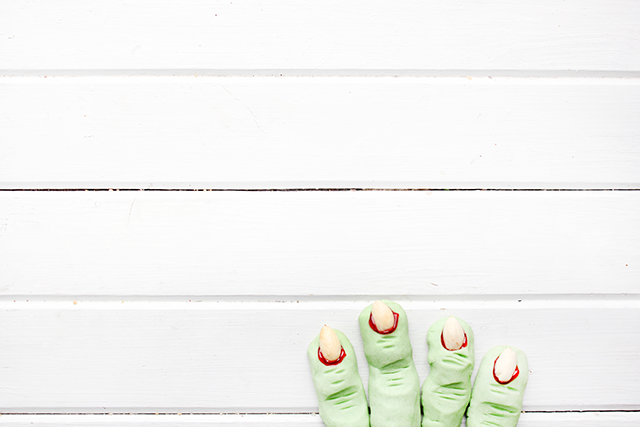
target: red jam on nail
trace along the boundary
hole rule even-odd
[[[504,385],[509,383],[518,377],[519,373],[519,370],[517,364],[515,370],[511,378],[507,381],[503,382],[499,380],[495,373],[495,366],[499,358],[499,356],[494,360],[493,373],[494,379],[500,384]]]
[[[444,341],[443,332],[441,334],[441,343],[443,347],[449,351],[458,351],[456,350],[451,350],[447,348]],[[465,331],[464,340],[461,349],[464,348],[466,348],[468,344],[466,332]]]
[[[380,334],[389,334],[393,332],[397,329],[398,324],[399,314],[395,312],[392,311],[394,318],[394,323],[392,327],[386,330],[380,331],[377,327],[373,318],[373,314],[371,313],[369,321],[369,325],[371,329]]]
[[[330,361],[325,358],[321,351],[320,346],[318,349],[318,358],[324,365],[328,366],[337,365],[341,363],[346,356],[346,351],[345,353],[344,348],[341,348],[340,356],[336,360]]]

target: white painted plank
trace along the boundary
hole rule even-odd
[[[324,426],[319,416],[314,414],[286,414],[250,415],[245,415],[116,415],[5,415],[0,418],[0,425],[20,427],[26,426],[41,427],[55,426],[94,427],[129,426],[133,425],[142,427],[160,425],[169,425],[177,427],[200,426],[209,426],[222,427],[243,425],[244,426],[274,426],[301,427],[320,427]],[[630,427],[636,427],[640,422],[640,413],[636,412],[624,413],[612,413],[602,412],[599,413],[525,413],[521,416],[517,427],[599,427],[603,426]]]
[[[338,192],[79,192],[0,192],[0,293],[4,295],[184,295],[188,296],[259,295],[506,295],[637,293],[640,265],[640,192],[504,192],[473,191],[395,192],[390,191]]]
[[[0,390],[3,412],[126,412],[317,412],[317,404],[306,357],[306,347],[325,322],[347,334],[356,349],[360,373],[366,385],[368,375],[356,318],[362,308],[372,301],[368,298],[344,300],[320,299],[296,302],[140,301],[21,301],[3,300],[0,304],[2,386]],[[640,342],[632,338],[640,325],[640,299],[619,297],[588,300],[549,301],[545,298],[525,300],[437,301],[404,298],[401,302],[407,311],[415,360],[421,382],[427,377],[426,331],[431,323],[452,313],[466,319],[475,331],[477,358],[493,346],[508,343],[526,351],[531,372],[523,410],[638,409],[640,371],[636,368]]]
[[[261,78],[129,77],[41,78],[0,78],[0,127],[4,133],[0,142],[0,188],[379,188],[640,188],[640,79],[412,78]]]
[[[453,69],[536,70],[640,70],[639,2],[632,0],[552,1],[464,0],[452,2],[402,0],[394,2],[375,0],[344,2],[336,0],[299,3],[294,0],[271,1],[143,0],[116,3],[74,0],[47,2],[3,1],[0,16],[0,69],[36,69],[108,70],[117,69],[214,69],[218,70],[259,69],[287,70],[370,69],[449,70]]]

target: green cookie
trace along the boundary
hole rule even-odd
[[[346,356],[339,364],[326,366],[318,359],[319,335],[309,345],[307,352],[319,405],[320,416],[327,427],[369,427],[369,417],[364,387],[358,372],[357,363],[355,352],[350,342],[342,332],[334,330],[339,339]]]
[[[412,357],[412,349],[408,333],[408,323],[406,313],[399,304],[386,300],[382,301],[394,312],[398,314],[397,329],[389,334],[380,334],[372,329],[369,324],[372,305],[365,308],[358,317],[366,356],[369,366],[369,401],[371,409],[371,427],[419,427],[421,418],[420,407],[420,388],[418,375]]]
[[[524,352],[512,346],[508,346],[516,353],[519,376],[507,384],[501,384],[496,381],[493,374],[494,362],[507,346],[499,346],[491,349],[484,356],[474,383],[470,404],[467,414],[467,427],[491,426],[508,427],[515,427],[521,414],[524,393],[528,380],[529,372],[527,358]]]
[[[422,403],[424,414],[422,427],[459,427],[471,396],[471,376],[474,366],[474,337],[473,332],[469,325],[460,318],[456,317],[466,334],[467,338],[467,346],[455,351],[449,351],[442,344],[441,339],[443,328],[448,318],[440,319],[430,327],[427,336],[427,342],[429,347],[428,360],[430,367],[430,372],[422,387]]]

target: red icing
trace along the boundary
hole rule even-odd
[[[371,329],[380,334],[389,334],[393,332],[397,329],[398,324],[399,314],[395,312],[392,311],[392,312],[394,316],[394,323],[392,327],[386,330],[380,331],[377,327],[373,318],[372,312],[369,321],[369,325]]]
[[[446,347],[444,340],[443,333],[441,333],[441,343],[443,347],[449,351],[458,351],[456,350],[451,350]],[[464,340],[461,349],[466,348],[468,344],[466,332],[465,332],[464,336]]]
[[[494,360],[493,373],[494,379],[499,383],[504,385],[509,383],[518,377],[519,373],[519,370],[517,364],[515,370],[511,378],[507,381],[503,382],[499,380],[495,373],[495,366],[499,357],[499,356]]]
[[[325,358],[321,351],[320,346],[318,349],[318,358],[323,364],[327,366],[336,365],[340,364],[346,356],[346,351],[345,353],[344,348],[341,348],[340,356],[336,360],[330,361]]]

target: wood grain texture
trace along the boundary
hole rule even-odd
[[[262,78],[130,77],[38,78],[0,78],[0,127],[4,130],[0,145],[0,188],[242,188],[572,188],[640,188],[640,79],[420,78]]]
[[[188,296],[261,295],[379,295],[508,295],[637,293],[640,267],[640,192],[371,192],[78,192],[0,192],[0,293],[4,295],[184,295]]]
[[[551,1],[545,0],[514,3],[507,0],[460,1],[450,2],[404,0],[391,3],[379,0],[346,2],[336,0],[299,3],[293,0],[265,2],[248,1],[168,0],[158,1],[144,0],[122,3],[74,0],[47,2],[3,1],[0,23],[4,35],[0,39],[0,68],[5,70],[26,69],[68,69],[75,70],[214,69],[229,73],[236,69],[310,70],[344,69],[461,70],[478,69],[501,70],[640,70],[640,31],[637,24],[640,5],[634,0]]]
[[[345,333],[355,346],[361,376],[366,386],[368,375],[356,318],[362,308],[372,301],[368,298],[354,298],[344,301],[327,300],[270,302],[174,301],[170,302],[66,300],[50,301],[2,301],[0,313],[2,350],[3,384],[0,395],[4,412],[151,412],[311,412],[318,410],[306,356],[306,348],[325,322]],[[454,314],[466,320],[474,330],[477,361],[493,346],[507,343],[523,349],[528,354],[530,375],[523,410],[638,409],[640,372],[635,368],[640,351],[638,340],[629,340],[640,325],[640,299],[621,297],[607,301],[568,301],[551,303],[543,299],[522,300],[436,301],[404,299],[400,301],[407,312],[416,365],[422,383],[428,372],[426,330],[436,319]]]
[[[85,416],[63,415],[3,415],[0,419],[0,426],[29,427],[51,427],[55,426],[94,427],[129,426],[143,427],[161,425],[169,425],[177,427],[204,426],[226,427],[231,426],[255,426],[320,427],[324,426],[319,416],[312,414],[306,415],[290,414],[284,415],[276,414],[258,415],[143,415],[95,415]],[[640,413],[526,413],[521,416],[517,427],[599,427],[604,426],[629,427],[636,427],[640,422]],[[466,425],[464,419],[462,426]]]

